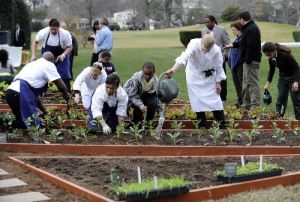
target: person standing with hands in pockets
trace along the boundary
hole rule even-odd
[[[212,111],[216,119],[220,124],[219,128],[223,129],[226,128],[225,123],[225,118],[223,108],[223,104],[220,95],[222,89],[221,88],[220,82],[227,78],[223,69],[223,58],[221,50],[214,42],[213,36],[207,34],[201,39],[192,39],[188,45],[186,50],[178,57],[176,58],[174,66],[165,73],[169,76],[172,76],[180,67],[186,65],[186,79],[189,99],[192,107],[192,111],[196,112],[199,123],[198,127],[207,127],[205,112]]]

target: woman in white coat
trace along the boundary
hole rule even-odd
[[[107,75],[101,63],[95,62],[92,67],[88,67],[83,70],[77,77],[73,85],[73,88],[75,95],[74,99],[76,103],[79,103],[80,99],[80,95],[81,93],[82,101],[84,108],[88,110],[91,104],[92,96],[95,91],[97,87],[106,82]]]
[[[188,45],[186,50],[178,57],[176,58],[175,63],[172,68],[165,73],[169,76],[173,75],[179,67],[186,65],[186,78],[189,98],[191,105],[192,111],[196,112],[198,121],[200,119],[199,127],[207,127],[205,112],[213,111],[215,118],[220,124],[220,128],[225,128],[225,120],[222,101],[220,97],[221,88],[220,84],[221,80],[225,80],[226,76],[222,66],[223,62],[223,58],[221,50],[214,42],[213,36],[209,35],[204,35],[202,39],[192,39]]]

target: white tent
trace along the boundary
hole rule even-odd
[[[0,45],[0,49],[2,49],[6,50],[9,54],[9,59],[11,62],[14,68],[15,67],[19,67],[21,65],[22,57],[22,47],[17,47],[5,45]]]

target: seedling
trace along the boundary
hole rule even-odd
[[[178,140],[178,138],[181,134],[180,130],[182,129],[180,128],[185,127],[182,124],[182,122],[177,122],[176,120],[174,121],[173,122],[171,126],[175,131],[172,135],[172,133],[167,133],[167,134],[170,138],[171,140],[174,144],[175,146]]]
[[[292,125],[293,117],[289,116],[291,117],[288,117],[287,122],[285,125],[289,130],[292,130]]]
[[[215,145],[217,145],[218,140],[219,140],[222,133],[219,129],[220,123],[216,121],[213,121],[212,128],[210,129],[211,133],[210,137],[212,138]]]
[[[237,131],[236,127],[237,128],[239,124],[237,122],[236,124],[234,119],[230,119],[228,122],[228,125],[227,129],[230,139],[230,141],[231,143],[236,140],[236,139],[238,135]]]
[[[142,129],[139,128],[140,124],[135,124],[133,123],[132,127],[131,125],[129,129],[131,133],[135,138],[136,142],[139,138],[140,140],[142,137],[141,133]]]
[[[160,134],[157,130],[157,128],[156,128],[153,120],[150,120],[148,126],[149,124],[150,136],[156,138],[154,139],[159,140],[161,139],[161,135]]]
[[[54,130],[50,130],[50,137],[51,141],[55,142],[58,138],[61,133],[60,131],[53,129]]]
[[[30,131],[28,132],[34,136],[39,136],[39,124],[37,123],[38,119],[38,115],[37,114],[33,114],[32,116],[27,118],[25,122],[27,126],[27,130]]]
[[[274,135],[272,137],[277,139],[277,142],[284,141],[285,141],[285,137],[283,136],[284,132],[283,130],[279,128],[276,122],[272,122],[272,126],[274,133]]]
[[[87,132],[85,128],[81,127],[77,128],[73,128],[72,131],[72,135],[75,137],[76,141],[82,141],[80,140],[85,139],[86,143],[88,141],[87,134]]]
[[[194,134],[198,137],[196,138],[199,138],[204,135],[205,135],[205,131],[207,130],[203,129],[205,128],[199,127],[200,120],[193,120],[192,122],[193,124],[196,129],[194,133],[192,134]]]
[[[118,125],[116,129],[116,134],[117,138],[121,138],[119,137],[123,136],[125,129],[125,123],[122,123]]]

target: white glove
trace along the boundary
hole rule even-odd
[[[76,94],[75,95],[74,100],[76,104],[77,102],[77,105],[80,101],[80,96]]]
[[[111,128],[106,124],[102,127],[103,129],[103,133],[106,134],[110,134],[111,132]]]
[[[61,61],[62,63],[65,58],[66,56],[64,53],[60,55],[59,55],[56,60],[57,61]]]

